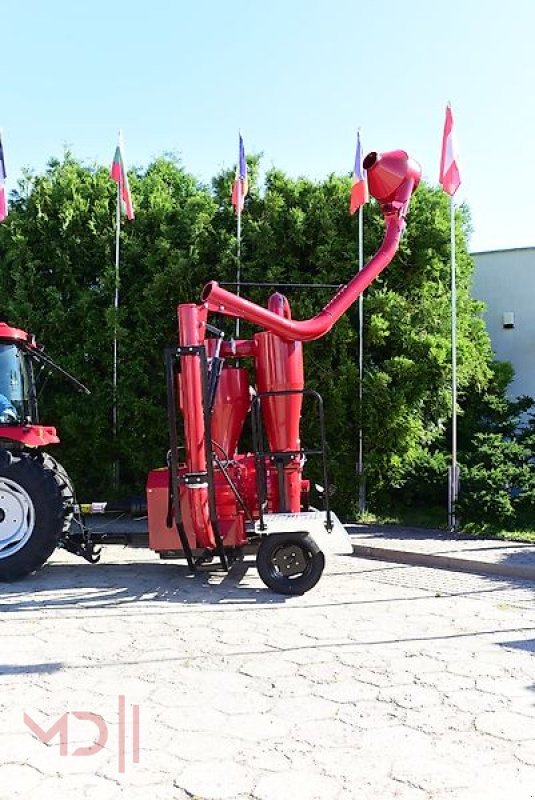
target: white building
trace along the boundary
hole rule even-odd
[[[475,265],[473,288],[473,296],[485,303],[487,308],[484,317],[497,360],[510,361],[516,373],[509,390],[510,397],[529,395],[535,398],[535,247],[522,248],[472,253]]]

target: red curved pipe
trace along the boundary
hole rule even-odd
[[[398,248],[411,195],[419,183],[421,169],[404,151],[399,150],[383,154],[371,153],[365,158],[364,165],[368,173],[368,181],[370,192],[381,204],[386,224],[386,232],[380,248],[364,269],[350,280],[314,318],[302,321],[288,319],[223,289],[214,281],[207,284],[202,293],[202,299],[210,310],[243,318],[267,329],[287,340],[306,341],[320,338],[327,333],[339,318],[392,260]]]

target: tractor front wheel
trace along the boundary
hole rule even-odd
[[[257,568],[260,576],[264,583],[275,592],[287,595],[301,595],[313,588],[321,577],[325,564],[325,556],[313,538],[307,533],[282,533],[265,536],[260,543],[256,559]]]
[[[0,455],[0,581],[13,581],[35,571],[47,560],[54,550],[63,531],[65,509],[62,493],[54,474],[42,461],[23,454],[18,457],[4,450]]]
[[[63,507],[63,534],[67,534],[70,530],[71,525],[74,515],[75,494],[72,481],[65,469],[60,463],[47,452],[40,452],[38,457],[47,469],[51,471],[58,486],[62,497]]]

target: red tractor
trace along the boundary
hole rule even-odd
[[[55,427],[39,425],[36,385],[36,370],[54,369],[70,379],[79,390],[89,393],[86,388],[46,356],[31,334],[0,321],[0,580],[15,580],[39,568],[48,558],[69,530],[74,508],[74,496],[72,484],[65,470],[54,458],[42,449],[59,442]]]
[[[420,179],[420,168],[403,150],[383,154],[371,153],[364,160],[370,192],[380,203],[387,227],[382,245],[363,270],[350,280],[312,320],[293,321],[287,297],[273,293],[266,309],[227,291],[213,281],[204,288],[200,304],[178,305],[179,343],[165,352],[170,446],[166,467],[150,471],[147,482],[148,545],[164,559],[185,558],[192,572],[217,556],[226,571],[247,545],[255,545],[258,573],[267,586],[280,593],[294,595],[309,591],[321,577],[327,553],[351,553],[351,543],[344,528],[330,509],[321,395],[304,387],[302,342],[322,337],[396,255],[410,200]],[[106,540],[104,536],[91,536],[82,525],[76,533],[68,530],[73,510],[72,484],[59,464],[36,448],[57,441],[55,429],[38,426],[30,362],[43,357],[30,336],[7,327],[0,341],[6,364],[0,363],[0,391],[5,391],[9,407],[0,418],[3,463],[0,472],[0,578],[12,579],[38,568],[58,544],[94,562],[99,558],[94,546]],[[208,322],[210,312],[247,320],[265,329],[249,339],[234,340]],[[322,458],[324,509],[320,512],[309,505],[309,481],[302,476],[306,460],[314,454]],[[304,402],[316,405],[319,441],[307,449],[300,440],[300,421]],[[247,415],[251,414],[252,450],[238,452]],[[256,377],[252,386],[244,360],[253,365]]]

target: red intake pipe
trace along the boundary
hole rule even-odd
[[[370,152],[364,160],[364,167],[367,171],[369,191],[380,202],[385,219],[386,229],[384,239],[378,251],[365,268],[346,284],[314,318],[302,321],[288,319],[223,289],[214,280],[203,288],[202,299],[209,310],[240,317],[263,327],[287,340],[302,341],[318,339],[327,333],[336,322],[381,272],[389,265],[397,251],[411,196],[419,183],[421,172],[420,166],[401,149],[382,154]]]

